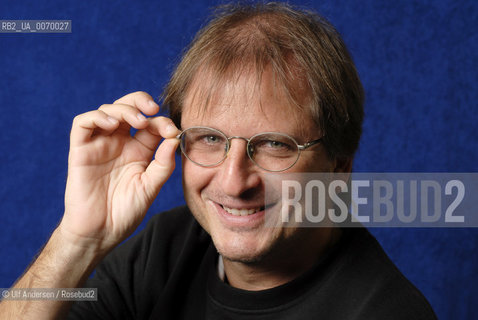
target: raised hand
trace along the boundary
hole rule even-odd
[[[148,93],[136,92],[125,96],[111,104],[102,105],[99,109],[79,115],[74,120],[71,132],[68,177],[65,198],[65,214],[58,228],[65,240],[81,245],[96,246],[99,251],[107,251],[131,234],[141,221],[162,186],[170,176],[175,167],[174,154],[179,142],[175,137],[179,132],[170,119],[163,117],[146,118],[142,114],[153,116],[160,110]],[[131,136],[130,128],[137,129],[136,135]],[[162,138],[166,139],[157,148]]]

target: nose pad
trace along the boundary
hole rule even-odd
[[[252,144],[248,143],[247,148],[247,152],[252,161],[254,161],[253,159],[254,153],[254,149]]]
[[[249,144],[249,140],[246,138],[238,136],[233,136],[228,138],[229,142],[229,144],[227,144],[225,148],[226,152],[226,157],[227,157],[232,147],[232,141],[233,139],[237,139],[244,140],[246,143],[246,155],[251,155],[252,157],[252,152],[251,154],[249,149],[253,146],[250,146]]]
[[[226,161],[231,151],[236,152],[236,151],[237,150],[232,150],[232,142],[233,139],[237,139],[244,140],[244,141],[246,144],[246,150],[245,155],[250,161],[248,154],[247,146],[248,142],[249,141],[245,138],[237,136],[233,136],[228,138],[230,144],[226,145]],[[238,147],[236,144],[236,148],[239,148],[240,150],[244,150],[242,146],[239,145]],[[239,152],[238,154],[240,154]]]

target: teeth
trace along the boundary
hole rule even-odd
[[[243,209],[228,208],[223,206],[224,210],[233,215],[238,216],[245,216],[253,214],[261,210],[261,208]]]

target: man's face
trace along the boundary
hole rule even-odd
[[[186,202],[199,223],[210,234],[217,249],[225,258],[233,261],[256,262],[260,261],[269,254],[283,256],[287,250],[294,250],[315,231],[310,228],[273,228],[264,226],[264,207],[275,205],[271,203],[265,203],[265,171],[255,165],[249,158],[246,152],[246,141],[239,139],[231,139],[231,148],[226,159],[219,165],[212,167],[201,167],[183,157],[183,182]],[[186,97],[180,126],[184,129],[194,126],[205,126],[217,129],[225,133],[228,137],[237,136],[248,138],[260,132],[281,132],[290,135],[300,144],[320,138],[320,132],[309,115],[304,111],[298,111],[296,106],[291,106],[286,96],[278,89],[274,87],[274,80],[270,71],[265,71],[259,87],[256,82],[256,74],[245,74],[235,81],[226,84],[213,98],[206,112],[200,111],[203,106],[194,93],[201,89],[206,79],[193,82],[192,88]],[[302,152],[297,163],[285,172],[327,172],[334,171],[335,161],[330,160],[321,143]]]

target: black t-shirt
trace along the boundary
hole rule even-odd
[[[187,207],[180,207],[153,217],[143,231],[111,252],[98,267],[95,275],[84,287],[98,288],[98,301],[74,303],[68,319],[262,319],[341,319],[436,319],[432,309],[424,297],[400,272],[389,259],[373,236],[365,228],[346,228],[336,245],[320,258],[312,268],[294,280],[278,287],[261,291],[246,291],[231,287],[219,279],[217,268],[218,255],[209,236],[193,218]]]

